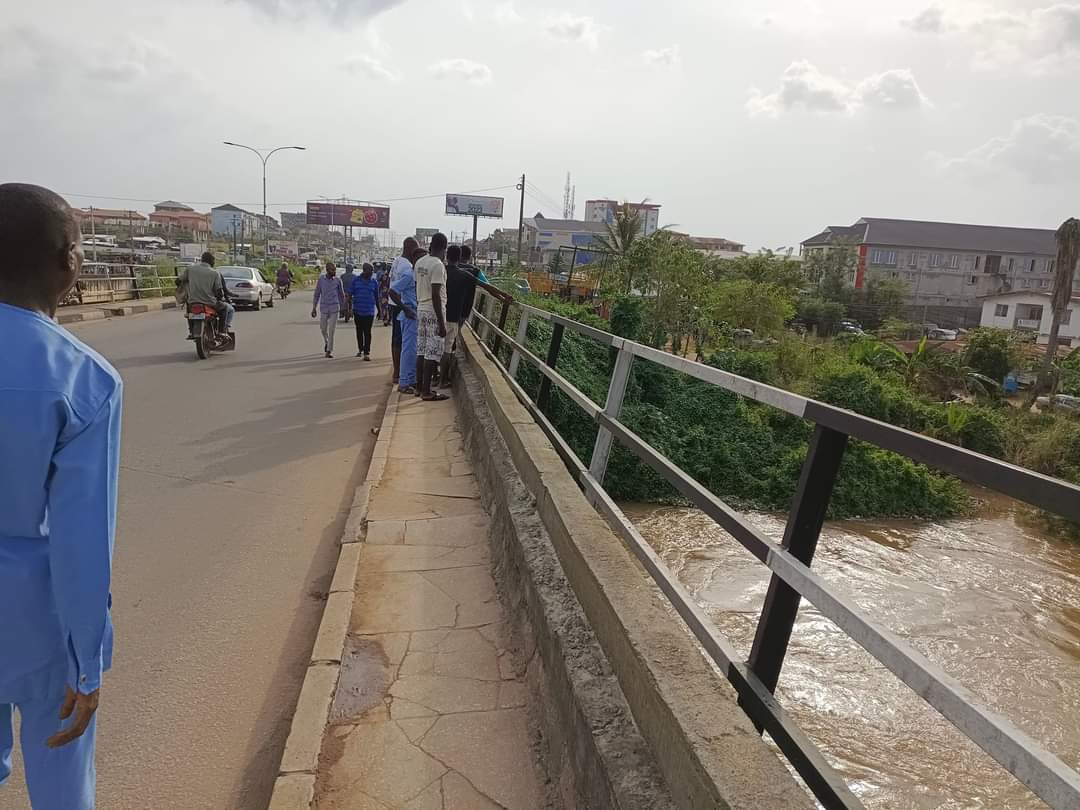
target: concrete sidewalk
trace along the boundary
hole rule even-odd
[[[109,318],[176,308],[176,301],[171,295],[166,297],[153,298],[111,303],[107,302],[95,304],[65,306],[58,309],[56,315],[57,322],[61,324],[77,323],[105,319]]]
[[[314,806],[322,810],[499,810],[533,810],[545,806],[521,658],[511,642],[490,567],[488,521],[456,424],[452,402],[424,403],[409,396],[395,405],[396,393],[387,409],[390,436],[380,435],[368,480],[375,483],[370,495],[365,540],[361,544],[353,605],[337,689],[319,760]]]

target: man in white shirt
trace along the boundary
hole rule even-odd
[[[417,295],[418,338],[417,345],[418,381],[421,398],[425,401],[439,401],[448,399],[447,395],[431,391],[431,380],[443,354],[445,337],[447,332],[444,311],[446,276],[444,260],[447,248],[447,236],[437,232],[431,239],[428,255],[417,260],[414,266]]]

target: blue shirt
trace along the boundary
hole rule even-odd
[[[109,614],[111,566],[116,520],[122,381],[107,361],[51,320],[30,311],[0,303],[0,342],[6,353],[0,368],[0,653],[0,702],[31,698],[47,672],[66,666],[69,686],[87,694],[99,688],[103,671],[112,664],[112,627]]]
[[[367,279],[362,275],[356,275],[352,280],[351,286],[348,291],[353,300],[353,313],[362,316],[373,316],[377,313],[378,290],[378,282],[374,275]]]
[[[398,275],[391,285],[391,289],[399,294],[403,305],[409,307],[415,311],[417,307],[417,298],[415,272],[411,264],[403,263],[397,270]],[[402,321],[406,319],[404,312],[398,314],[398,320]]]
[[[313,299],[313,309],[318,308],[321,313],[337,312],[345,306],[344,291],[340,277],[335,275],[332,279],[324,274],[318,277],[315,288]]]

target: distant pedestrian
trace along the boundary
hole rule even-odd
[[[0,188],[0,337],[6,354],[0,368],[0,578],[0,784],[11,776],[14,712],[18,709],[23,768],[31,804],[35,810],[91,810],[95,805],[95,767],[96,713],[103,673],[111,667],[113,648],[110,586],[117,503],[122,381],[106,360],[52,321],[57,307],[74,284],[84,260],[78,223],[64,199],[42,187],[4,183]]]
[[[327,261],[325,274],[319,277],[315,287],[311,317],[319,316],[321,333],[324,338],[324,354],[328,359],[333,357],[334,339],[337,322],[341,310],[345,305],[345,296],[341,281],[336,275],[336,268],[333,262]]]
[[[353,280],[356,276],[354,272],[354,266],[351,262],[347,262],[345,266],[345,271],[341,276],[342,285],[345,295],[345,300],[342,313],[342,316],[347,323],[350,318],[350,314],[352,310],[351,303],[351,287]]]
[[[362,357],[366,361],[370,361],[371,341],[371,331],[377,309],[378,291],[378,281],[373,277],[374,269],[370,263],[364,262],[360,276],[355,276],[347,293],[351,301],[356,331],[358,349],[356,357]]]
[[[419,248],[417,240],[412,237],[407,237],[403,242],[402,254],[394,259],[391,265],[389,273],[389,287],[387,293],[393,304],[390,314],[393,329],[392,340],[393,384],[398,384],[401,377],[402,362],[401,364],[403,336],[402,331],[403,322],[400,318],[401,307],[391,292],[405,269],[411,274],[413,265],[410,258]],[[413,277],[413,296],[415,300],[415,281]],[[414,366],[416,361],[410,360],[410,364]]]
[[[401,336],[398,356],[400,367],[399,392],[404,395],[419,395],[418,387],[417,334],[418,330],[416,286],[413,262],[427,253],[419,248],[415,240],[406,239],[404,248],[408,253],[400,264],[395,260],[397,273],[390,290],[390,296],[399,310],[395,322]]]
[[[414,263],[417,293],[418,333],[417,345],[418,365],[417,374],[419,381],[421,398],[425,401],[439,401],[447,399],[446,395],[432,391],[432,382],[442,358],[447,330],[444,307],[445,301],[446,271],[444,263],[447,247],[447,237],[441,233],[436,233],[431,239],[428,254]]]

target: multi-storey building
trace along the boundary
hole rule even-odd
[[[619,209],[622,204],[617,201],[608,199],[587,200],[585,206],[584,221],[594,223],[614,223]],[[631,209],[640,213],[640,233],[645,236],[650,235],[659,229],[659,212],[661,205],[643,202],[641,203],[629,203]]]
[[[605,226],[602,222],[577,220],[549,219],[538,213],[535,217],[524,219],[524,248],[528,263],[535,266],[540,265],[549,266],[556,253],[564,253],[564,266],[569,267],[571,257],[576,257],[575,265],[588,264],[599,255],[590,249],[596,236],[608,233]]]
[[[254,214],[231,204],[225,204],[214,208],[210,211],[212,231],[215,235],[226,235],[230,236],[234,233],[243,234],[245,238],[260,231],[258,217]]]
[[[857,261],[851,281],[859,289],[872,277],[896,279],[908,285],[909,303],[913,308],[933,309],[942,319],[951,311],[960,320],[978,322],[981,316],[980,298],[997,293],[1013,291],[1047,291],[1051,288],[1057,250],[1054,230],[958,224],[894,219],[862,218],[851,226],[831,226],[802,243],[802,255],[807,257],[845,245],[855,246]]]

